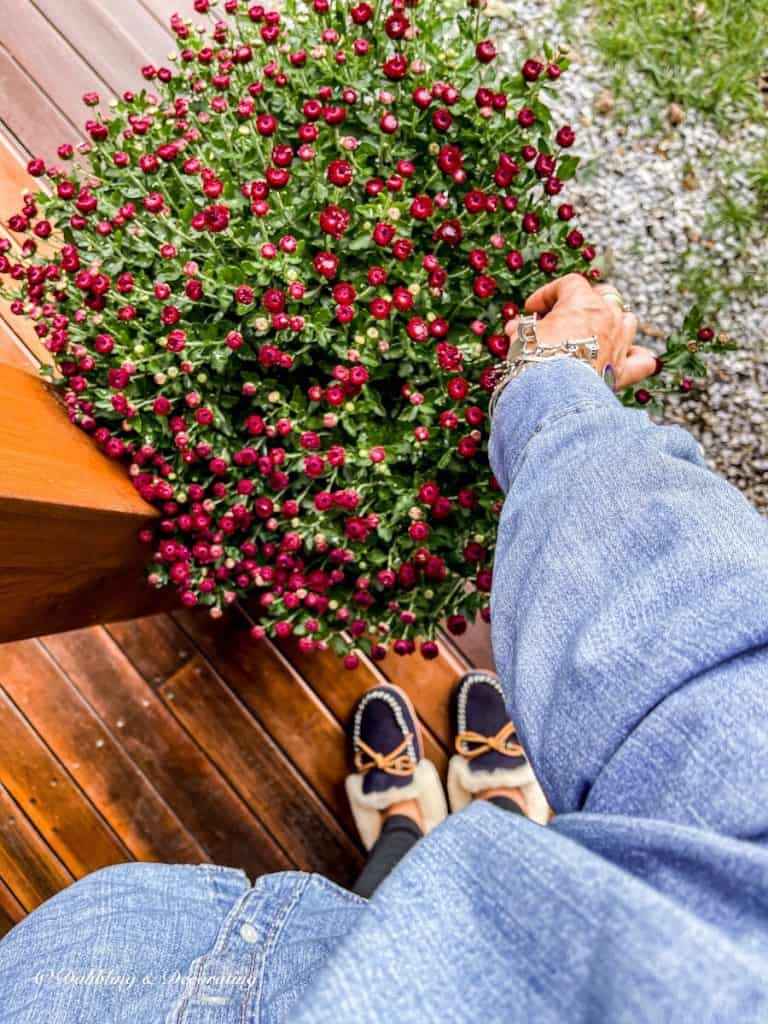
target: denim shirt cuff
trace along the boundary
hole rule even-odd
[[[577,359],[553,359],[550,363],[537,364],[528,368],[505,388],[497,404],[493,419],[489,448],[490,465],[504,493],[509,489],[519,460],[532,436],[545,427],[548,421],[559,419],[562,415],[584,409],[616,406],[619,400],[591,368]]]

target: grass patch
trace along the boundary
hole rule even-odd
[[[685,169],[695,173],[699,162],[714,172],[719,182],[708,196],[708,213],[702,232],[704,238],[720,237],[735,252],[749,253],[761,249],[768,234],[768,147],[742,130],[747,124],[768,125],[768,94],[764,91],[768,77],[768,0],[591,0],[583,29],[598,51],[617,102],[615,116],[626,122],[642,114],[648,135],[667,134],[672,130],[668,118],[671,103],[688,112],[696,112],[718,130],[724,142],[704,156],[698,152]],[[714,271],[705,247],[691,244],[680,251],[681,289],[705,305],[727,306],[735,298],[751,300],[768,291],[768,266],[754,262],[742,276],[737,271],[725,277]],[[553,0],[566,37],[583,9],[583,0]]]
[[[651,92],[667,103],[675,102],[684,108],[699,110],[721,126],[731,121],[734,116],[765,117],[765,106],[760,87],[761,76],[768,68],[768,0],[602,0],[595,1],[591,35],[614,70],[616,93],[624,98],[631,87],[630,74],[637,71],[647,79]],[[574,0],[563,0],[559,14],[567,20],[572,13]]]

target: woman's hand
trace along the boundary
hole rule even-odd
[[[598,339],[599,349],[597,368],[601,374],[607,365],[612,368],[618,387],[622,388],[634,384],[656,371],[656,358],[649,349],[633,345],[638,321],[634,315],[623,311],[620,294],[609,285],[591,286],[581,275],[571,274],[546,284],[529,297],[525,305],[526,312],[539,314],[542,319],[537,323],[536,332],[542,344],[556,346],[567,340],[576,340],[594,336]],[[505,327],[508,334],[516,334],[517,324],[514,320]]]

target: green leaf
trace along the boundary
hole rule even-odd
[[[226,346],[217,349],[213,351],[210,357],[210,364],[212,369],[216,372],[220,372],[225,369],[233,352]]]
[[[569,155],[563,158],[559,161],[556,173],[561,180],[568,180],[574,177],[579,164],[579,157]]]

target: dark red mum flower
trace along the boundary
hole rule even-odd
[[[408,58],[401,54],[397,54],[385,61],[382,68],[386,77],[394,81],[402,80],[407,74],[409,65]]]
[[[457,146],[451,145],[447,145],[442,147],[438,155],[438,163],[441,169],[447,173],[452,174],[460,170],[463,165],[463,156],[461,151]]]
[[[327,173],[327,177],[330,182],[337,186],[345,186],[350,184],[353,179],[353,167],[347,160],[341,159],[332,161],[328,166]]]
[[[319,215],[318,219],[321,229],[326,233],[334,237],[339,238],[348,230],[350,223],[350,215],[348,211],[332,203],[324,209]]]
[[[464,235],[462,226],[459,220],[452,219],[444,222],[440,226],[434,233],[433,238],[437,241],[443,242],[453,249],[461,242]]]
[[[540,255],[538,262],[539,269],[548,274],[553,274],[557,269],[559,261],[557,255],[551,252],[545,252]]]
[[[414,198],[411,204],[410,211],[412,216],[416,219],[421,220],[426,219],[432,214],[434,207],[432,200],[427,195],[419,195]]]
[[[339,260],[337,256],[330,252],[320,252],[313,258],[313,266],[317,273],[330,280],[334,278],[338,272]]]

